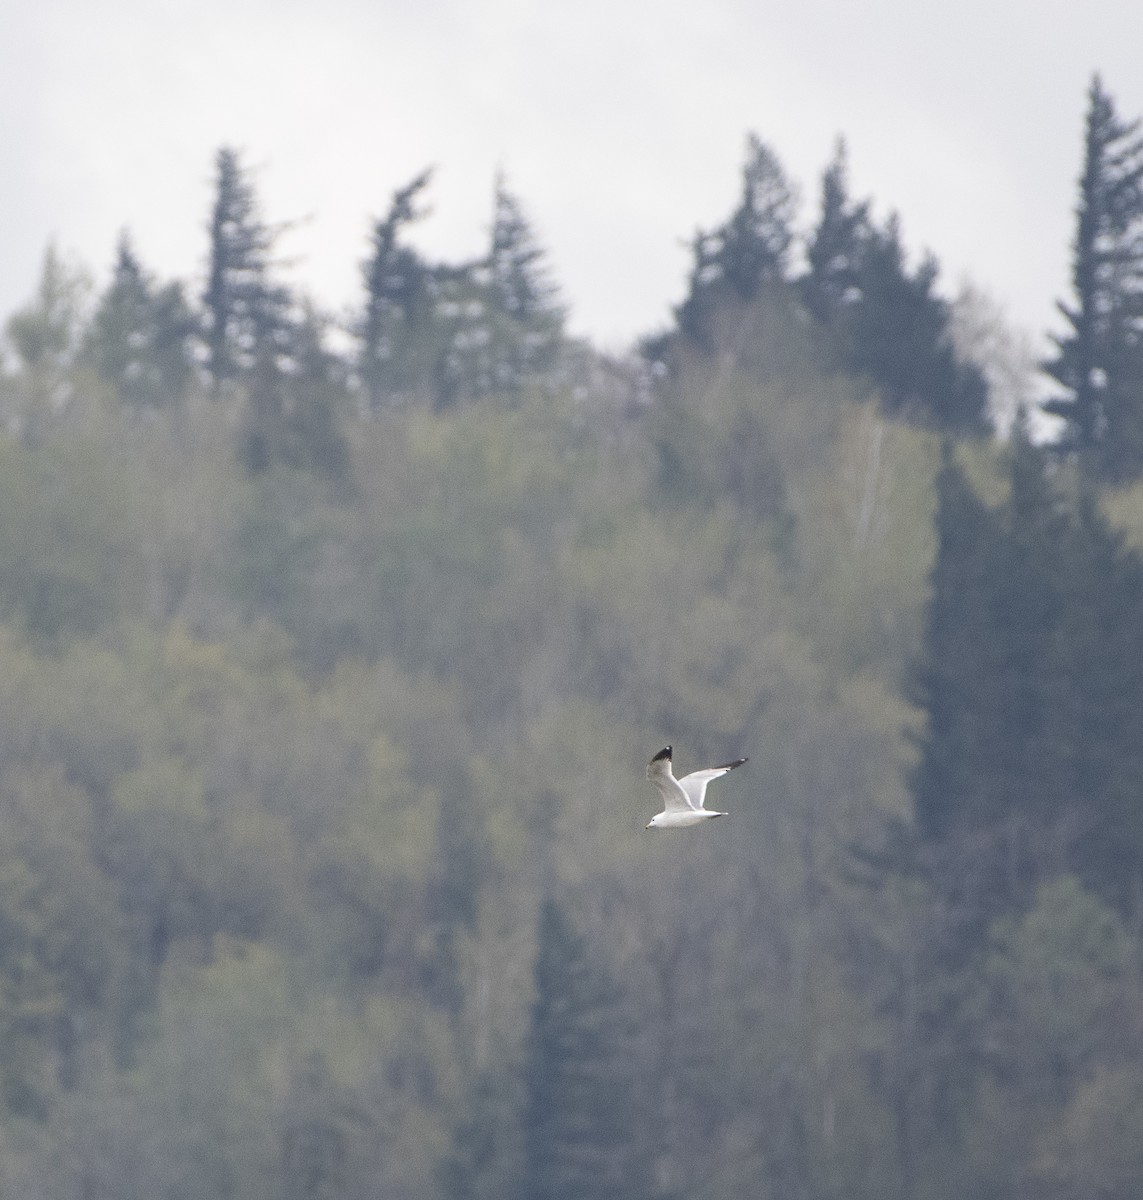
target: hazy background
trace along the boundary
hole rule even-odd
[[[237,145],[260,170],[259,189],[271,220],[309,218],[282,246],[320,300],[336,310],[357,301],[368,219],[383,212],[392,191],[429,163],[437,166],[432,216],[415,233],[427,253],[456,259],[480,252],[489,220],[493,175],[501,167],[524,203],[571,306],[571,328],[613,346],[662,323],[683,289],[686,236],[720,218],[732,206],[747,130],[769,142],[806,193],[803,217],[809,220],[820,174],[839,132],[850,142],[853,191],[901,211],[907,244],[934,250],[952,287],[966,274],[1003,304],[1012,320],[1039,335],[1064,291],[1085,88],[1097,68],[1126,115],[1143,109],[1137,54],[1143,39],[1143,8],[1126,0],[1084,6],[1060,2],[966,0],[953,11],[896,0],[759,3],[723,0],[697,5],[658,0],[452,3],[333,0],[323,5],[255,0],[203,0],[192,7],[141,0],[101,3],[55,0],[11,5],[0,50],[0,156],[5,168],[5,218],[0,229],[0,312],[9,312],[30,295],[48,238],[105,273],[119,228],[131,228],[142,259],[166,275],[193,276],[203,260],[213,152],[222,143]]]
[[[962,4],[942,25],[902,5],[440,5],[140,4],[55,4],[7,17],[0,56],[7,203],[0,238],[0,1200],[964,1200],[1139,1200],[1143,1150],[1143,321],[1133,300],[1143,268],[1143,138],[1120,125],[1142,112],[1135,8]],[[729,818],[676,837],[644,832],[660,800],[645,779],[646,760],[669,741],[680,770],[749,757],[712,795]],[[1038,445],[1013,422],[1074,257],[1085,286],[1046,380],[1062,439]],[[1070,254],[1085,111],[1093,113],[1087,210],[1115,214]],[[412,227],[392,195],[433,163],[432,217]],[[818,221],[818,185],[839,133],[849,137],[852,188],[835,158],[833,205]],[[787,174],[805,193],[792,218]],[[642,334],[637,354],[604,353]]]

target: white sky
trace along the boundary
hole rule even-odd
[[[548,253],[575,330],[612,349],[663,324],[684,287],[689,235],[726,218],[735,200],[748,130],[775,149],[803,193],[803,224],[814,218],[820,176],[839,133],[848,139],[853,192],[874,197],[876,212],[900,211],[907,246],[936,252],[950,293],[968,278],[1002,305],[1012,322],[1040,336],[1065,292],[1085,94],[1092,70],[1099,70],[1125,118],[1143,114],[1143,4],[1129,0],[966,0],[938,5],[911,0],[254,0],[9,0],[0,38],[0,154],[4,196],[0,227],[0,317],[30,297],[49,238],[105,278],[119,228],[129,227],[143,262],[163,276],[200,280],[215,149],[231,143],[253,167],[265,219],[305,219],[281,244],[303,286],[336,312],[357,304],[370,218],[383,213],[394,189],[433,164],[432,211],[415,238],[431,256],[459,260],[484,248],[495,172],[502,167]]]

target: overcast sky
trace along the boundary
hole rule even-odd
[[[304,286],[335,312],[357,304],[370,218],[383,213],[394,189],[433,164],[432,214],[415,235],[426,253],[451,260],[474,256],[486,243],[494,175],[502,168],[548,253],[575,330],[612,349],[665,322],[685,283],[687,237],[724,219],[734,204],[747,133],[753,130],[776,151],[803,193],[802,223],[813,220],[820,174],[840,133],[848,139],[853,191],[901,214],[906,245],[936,252],[950,293],[968,278],[1001,304],[1012,322],[1040,336],[1065,290],[1086,87],[1097,69],[1126,117],[1143,114],[1143,4],[1133,0],[966,0],[940,5],[903,0],[392,0],[11,0],[0,41],[0,162],[4,181],[0,239],[0,316],[29,298],[49,238],[105,279],[119,228],[128,227],[146,266],[200,284],[214,150],[231,143],[253,168],[266,219],[302,221],[281,243]]]

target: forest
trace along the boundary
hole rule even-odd
[[[434,187],[428,169],[382,202],[363,239],[359,309],[334,317],[282,281],[278,235],[241,153],[218,150],[199,281],[157,279],[123,233],[106,289],[50,246],[37,292],[4,323],[0,402],[0,1195],[33,1200],[683,1200],[926,1200],[1137,1197],[1143,1153],[1143,138],[1095,77],[1078,159],[1071,283],[1048,359],[1020,377],[987,308],[947,295],[937,259],[906,244],[906,222],[851,194],[844,141],[823,170],[811,212],[765,140],[748,137],[736,208],[691,240],[691,270],[671,322],[619,357],[568,336],[562,299],[521,198],[497,178],[485,251],[467,263],[429,261],[409,240]],[[643,769],[670,742],[680,771],[746,756],[749,763],[714,785],[729,818],[675,833],[643,830],[659,801]]]

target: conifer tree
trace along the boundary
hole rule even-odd
[[[545,901],[539,921],[534,1003],[525,1070],[524,1153],[524,1196],[529,1200],[628,1200],[646,1193],[646,1183],[636,1176],[633,1138],[630,1077],[617,1020],[618,997],[613,984],[590,959],[585,944],[555,900]]]
[[[517,395],[526,380],[535,377],[554,364],[562,336],[564,314],[547,271],[544,252],[539,245],[517,197],[509,190],[502,174],[495,183],[493,219],[488,256],[482,273],[486,281],[491,338],[488,388],[494,393]]]
[[[433,320],[433,282],[431,269],[414,250],[399,241],[405,228],[425,214],[416,204],[431,178],[432,170],[426,170],[394,194],[388,212],[373,226],[370,258],[362,265],[367,300],[360,328],[358,371],[369,408],[375,412],[387,398],[407,393],[423,382],[415,349],[419,341],[423,344]]]
[[[1069,327],[1065,334],[1053,337],[1058,351],[1043,367],[1064,390],[1044,406],[1047,411],[1064,419],[1060,449],[1077,452],[1102,477],[1116,482],[1137,476],[1143,468],[1143,174],[1143,138],[1138,121],[1123,122],[1097,74],[1090,85],[1072,262],[1072,299],[1058,306]]]
[[[126,232],[122,233],[118,244],[112,282],[102,297],[86,335],[82,355],[107,382],[114,386],[122,400],[132,406],[164,407],[177,404],[193,376],[189,344],[195,330],[194,319],[178,282],[158,287],[139,262]]]
[[[557,290],[548,278],[544,252],[537,243],[534,233],[517,197],[508,188],[504,177],[501,173],[495,180],[493,221],[486,267],[488,288],[493,309],[519,323],[537,329],[548,326],[558,326],[563,314],[557,299]]]
[[[924,839],[942,839],[983,816],[972,809],[977,783],[977,771],[990,714],[981,710],[975,693],[990,670],[994,657],[987,641],[990,634],[990,568],[997,554],[996,534],[990,513],[973,491],[955,459],[950,441],[943,441],[941,467],[937,478],[936,549],[922,655],[915,683],[917,699],[927,719],[913,781],[914,805],[919,832]]]
[[[938,546],[917,694],[928,719],[913,783],[918,832],[929,845],[970,846],[992,893],[978,883],[974,904],[1000,906],[1026,902],[1046,874],[1074,869],[1103,897],[1128,912],[1143,881],[1143,835],[1139,834],[1143,770],[1143,621],[1136,601],[1143,584],[1143,560],[1122,546],[1088,492],[1067,503],[1050,478],[1047,453],[1018,429],[1009,454],[1009,496],[997,509],[988,509],[976,497],[947,449],[938,484]]]
[[[807,308],[820,323],[831,324],[838,321],[846,305],[857,298],[858,272],[862,244],[869,223],[868,202],[854,204],[849,196],[847,151],[844,140],[839,138],[834,157],[822,176],[820,216],[807,244],[808,271],[801,282]]]
[[[856,299],[843,310],[841,329],[845,357],[851,367],[865,373],[878,384],[888,411],[943,430],[965,433],[984,433],[988,425],[988,394],[981,371],[958,360],[948,333],[951,306],[934,292],[939,269],[936,259],[927,254],[915,270],[909,270],[895,215],[882,228],[868,227],[862,237],[856,275]]]
[[[216,392],[227,382],[257,370],[265,376],[274,372],[283,344],[288,341],[290,296],[287,290],[271,281],[271,255],[276,233],[261,220],[253,185],[233,148],[221,147],[216,156],[217,175],[215,196],[209,227],[210,236],[207,286],[203,298],[208,371]]]
[[[436,312],[445,330],[444,349],[438,358],[435,373],[438,406],[444,407],[464,397],[499,396],[511,400],[518,398],[529,381],[534,381],[555,364],[562,346],[564,313],[556,289],[549,278],[545,258],[519,202],[500,175],[495,182],[493,218],[487,255],[477,262],[457,267],[441,267],[435,272]]]
[[[716,236],[717,246],[712,257],[720,276],[742,300],[753,300],[765,283],[785,280],[788,273],[793,223],[797,202],[796,191],[787,179],[777,155],[755,135],[748,137],[747,158],[743,169],[741,194],[738,206]]]
[[[713,316],[723,304],[754,301],[765,287],[782,283],[787,279],[797,196],[775,153],[754,134],[749,135],[738,205],[725,223],[710,232],[698,232],[692,242],[693,260],[687,296],[676,312],[679,327],[695,344],[710,350]]]
[[[1091,888],[1129,917],[1137,918],[1143,898],[1143,619],[1138,602],[1143,592],[1143,561],[1108,524],[1091,489],[1082,490],[1068,540],[1064,593],[1051,658],[1054,685],[1065,678],[1045,741],[1056,752],[1049,766],[1064,803],[1073,805],[1070,865]]]
[[[284,372],[274,363],[252,373],[248,381],[248,402],[244,411],[241,457],[251,472],[262,471],[275,462],[341,480],[348,469],[348,448],[340,420],[348,398],[344,364],[325,347],[326,320],[312,305],[305,303],[291,333],[290,369]]]

